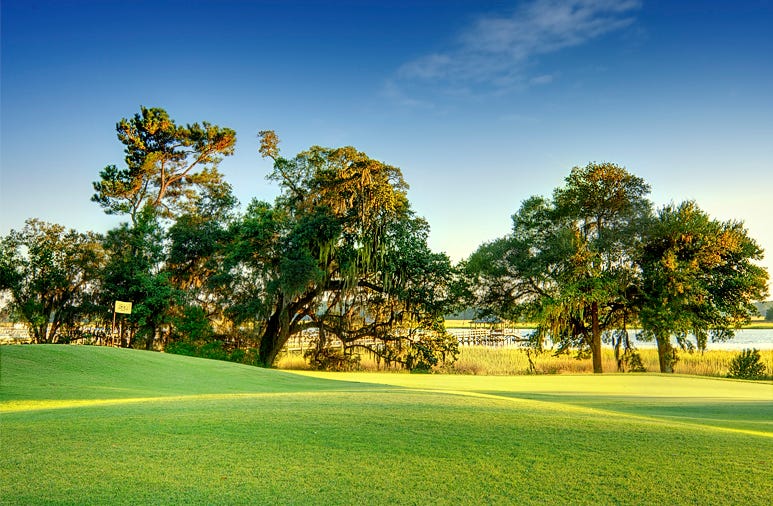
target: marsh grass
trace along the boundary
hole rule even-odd
[[[495,375],[530,374],[529,363],[525,350],[516,348],[472,347],[462,347],[457,361],[448,371],[464,374]],[[728,350],[708,350],[704,352],[678,352],[679,359],[674,368],[676,374],[682,374],[717,377],[725,377],[728,373],[730,362],[740,352]],[[592,365],[589,359],[577,359],[570,355],[555,356],[548,352],[532,357],[537,374],[573,374],[592,373]],[[659,372],[657,349],[641,349],[637,351],[647,372]],[[602,365],[605,372],[617,372],[617,363],[612,349],[606,348],[603,351]],[[773,376],[773,350],[763,350],[761,354],[762,362],[765,364],[768,376]]]
[[[449,366],[438,368],[436,372],[455,374],[484,375],[571,374],[593,374],[590,358],[578,359],[574,356],[565,354],[556,356],[549,352],[533,355],[534,370],[530,370],[529,359],[525,349],[514,347],[461,346],[457,361]],[[732,350],[708,350],[704,352],[679,352],[674,373],[680,374],[717,377],[727,377],[731,360],[740,352]],[[291,370],[306,370],[310,368],[299,353],[286,353],[279,358],[277,368]],[[646,348],[637,351],[647,372],[659,372],[658,358],[656,349]],[[373,356],[361,355],[360,370],[372,372],[381,371],[400,371],[399,367],[385,367],[383,363],[379,364]],[[603,348],[602,366],[605,372],[617,372],[617,365],[612,348]],[[760,354],[768,377],[773,377],[773,350],[762,350]]]
[[[773,321],[768,321],[761,318],[755,318],[748,324],[741,327],[745,329],[764,330],[773,329]],[[474,326],[473,320],[455,320],[449,319],[445,321],[445,326],[447,329],[458,328],[469,328]],[[508,323],[508,328],[525,329],[531,329],[535,327],[535,323],[523,322]]]
[[[770,321],[758,319],[753,321],[749,324],[744,326],[743,329],[749,329],[762,330],[773,329],[773,321]]]

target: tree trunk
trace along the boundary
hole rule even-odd
[[[670,342],[670,336],[665,334],[665,336],[658,334],[656,338],[658,349],[658,353],[660,372],[663,373],[674,373],[673,366],[676,361],[675,351]]]
[[[47,328],[46,333],[46,342],[51,343],[57,343],[57,335],[56,314],[56,310],[52,309],[49,315]]]
[[[156,330],[155,326],[152,326],[149,331],[149,334],[146,340],[146,350],[148,351],[152,351],[154,350],[155,338]]]
[[[131,337],[128,331],[126,324],[122,321],[119,325],[120,339],[120,346],[124,348],[129,348],[131,343]]]
[[[597,302],[593,302],[591,307],[592,329],[592,341],[591,346],[593,369],[593,373],[602,373],[602,363],[601,334],[599,322],[599,311]]]
[[[271,367],[273,364],[279,352],[286,342],[289,336],[289,314],[288,310],[285,306],[281,297],[275,311],[268,320],[267,326],[261,339],[259,350],[259,360],[264,367]]]
[[[31,335],[33,336],[35,344],[39,344],[46,343],[45,339],[47,330],[47,323],[41,325],[37,325],[31,324],[29,326],[32,330]]]

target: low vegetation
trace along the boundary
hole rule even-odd
[[[479,376],[352,373],[285,372],[196,358],[123,349],[80,346],[0,346],[0,498],[10,504],[211,504],[216,503],[285,504],[724,504],[767,505],[773,493],[773,400],[769,383],[660,374],[483,377]]]
[[[745,349],[731,360],[729,368],[728,377],[733,378],[756,380],[764,379],[768,378],[766,365],[762,361],[759,350],[755,349]]]
[[[573,355],[564,355],[556,356],[551,353],[534,354],[514,347],[463,346],[459,350],[458,359],[451,365],[437,370],[449,374],[486,375],[572,374],[592,373],[592,364],[586,360],[578,359]],[[674,367],[676,374],[718,377],[726,377],[731,374],[731,364],[742,352],[727,350],[707,350],[703,352],[683,353]],[[773,349],[758,351],[760,375],[744,379],[758,379],[773,378]],[[310,367],[299,353],[288,353],[281,356],[277,365],[280,369],[295,370],[304,370]],[[657,372],[659,366],[657,350],[650,348],[636,350],[645,372]],[[362,355],[359,370],[374,372],[399,369],[386,367],[366,355]],[[604,348],[602,358],[605,369],[611,371],[617,370],[618,365],[612,349]],[[626,365],[625,372],[631,372],[632,368]]]

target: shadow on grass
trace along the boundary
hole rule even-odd
[[[563,406],[572,406],[627,416],[643,417],[668,423],[693,425],[742,431],[749,431],[773,438],[773,401],[718,399],[707,400],[702,398],[690,399],[680,398],[676,399],[616,396],[588,396],[542,393],[507,392],[498,391],[485,393],[505,398],[536,401]]]

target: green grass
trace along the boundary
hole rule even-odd
[[[749,324],[744,326],[743,329],[756,329],[758,330],[773,329],[773,321],[759,320],[754,320]]]
[[[482,376],[287,372],[164,354],[107,348],[66,346],[0,346],[0,504],[633,504],[768,504],[773,492],[773,384],[657,374],[486,377]]]

